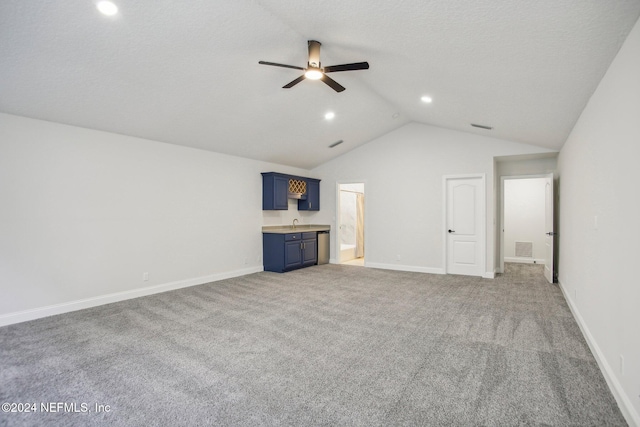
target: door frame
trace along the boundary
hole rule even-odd
[[[545,250],[545,259],[544,276],[548,281],[550,283],[554,283],[557,281],[556,272],[556,264],[555,260],[556,254],[556,224],[555,220],[556,206],[556,199],[555,176],[553,173],[549,173],[546,178],[545,187],[545,237],[545,247],[550,246],[550,253]],[[549,199],[547,189],[548,184],[550,184],[550,201]],[[552,265],[546,266],[547,260]],[[551,210],[549,213],[549,201],[551,205]],[[549,244],[549,239],[551,240],[550,245]],[[548,271],[550,275],[546,275]]]
[[[486,278],[492,278],[495,276],[487,272],[486,259],[487,261],[487,241],[486,237],[487,233],[487,210],[486,196],[487,192],[486,187],[486,173],[475,173],[473,174],[465,174],[443,175],[443,209],[442,228],[443,250],[443,270],[444,274],[450,274],[448,270],[448,235],[447,231],[448,211],[448,181],[459,179],[480,179],[482,192],[480,203],[480,222],[482,225],[480,229],[481,250],[481,258],[482,272],[481,277]]]
[[[368,216],[366,213],[368,210],[368,199],[366,195],[367,189],[367,181],[363,179],[359,180],[355,179],[356,180],[340,180],[336,181],[336,212],[335,214],[336,230],[334,241],[334,245],[336,257],[335,256],[334,261],[337,265],[342,263],[341,256],[341,252],[340,235],[341,231],[340,226],[341,226],[340,215],[341,210],[340,195],[340,186],[346,184],[363,184],[364,204],[364,211],[365,211],[363,228],[365,237],[364,242],[364,265],[367,265],[368,242],[367,235],[367,230]]]
[[[547,178],[552,174],[552,184],[553,186],[555,177],[553,173],[543,173],[541,174],[519,175],[509,175],[500,177],[500,218],[499,231],[500,235],[499,244],[499,266],[498,273],[504,273],[504,255],[505,251],[504,242],[505,212],[505,180],[520,179],[526,179]],[[554,208],[554,215],[555,213],[555,206]]]

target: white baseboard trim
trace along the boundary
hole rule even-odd
[[[504,257],[504,262],[516,263],[535,264],[545,264],[545,260],[543,259],[526,258],[516,257]]]
[[[494,279],[495,277],[495,272],[486,272],[481,276],[484,278],[490,279]]]
[[[243,269],[194,278],[152,286],[114,293],[78,300],[21,311],[0,315],[0,327],[50,316],[79,310],[116,302],[140,297],[207,283],[259,272],[264,270],[263,266],[256,266]]]
[[[609,364],[586,324],[564,284],[559,280],[559,285],[568,304],[570,309],[584,336],[613,395],[625,419],[630,427],[640,427],[640,415],[635,409],[630,398],[625,391],[615,375],[614,370]]]
[[[417,272],[433,274],[446,274],[442,268],[422,267],[405,265],[391,264],[378,263],[366,262],[366,267],[373,268],[402,271],[413,272]]]

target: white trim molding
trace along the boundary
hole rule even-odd
[[[21,311],[5,314],[0,316],[0,327],[32,320],[79,310],[135,298],[208,283],[246,275],[265,270],[262,265],[248,268],[194,278],[152,286],[114,293],[78,300],[42,307]]]
[[[640,427],[640,415],[635,409],[630,398],[626,393],[616,376],[614,370],[608,362],[583,319],[565,284],[559,280],[559,285],[561,289],[575,320],[576,320],[591,351],[623,415],[630,427]]]
[[[518,257],[504,257],[504,262],[514,263],[535,264],[539,264],[544,265],[546,260],[542,259],[526,258]]]

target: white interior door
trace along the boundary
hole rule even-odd
[[[446,185],[446,254],[446,265],[447,273],[476,276],[483,276],[485,268],[485,183],[484,176],[474,176],[472,177],[445,177]]]
[[[554,277],[553,273],[554,269],[553,265],[554,253],[554,238],[555,234],[554,229],[554,199],[553,174],[550,174],[545,177],[546,181],[545,186],[545,228],[546,232],[545,237],[545,254],[544,277],[551,283],[553,283]]]

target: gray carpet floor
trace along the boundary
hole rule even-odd
[[[37,403],[36,413],[0,413],[0,426],[72,425],[149,426],[282,426],[584,426],[627,425],[558,287],[545,282],[539,265],[508,264],[506,273],[493,280],[470,277],[389,271],[349,266],[323,265],[283,274],[264,272],[0,328],[0,402]],[[74,403],[77,408],[55,406],[60,412],[42,413],[41,403]],[[96,412],[95,405],[109,405],[109,412]]]

